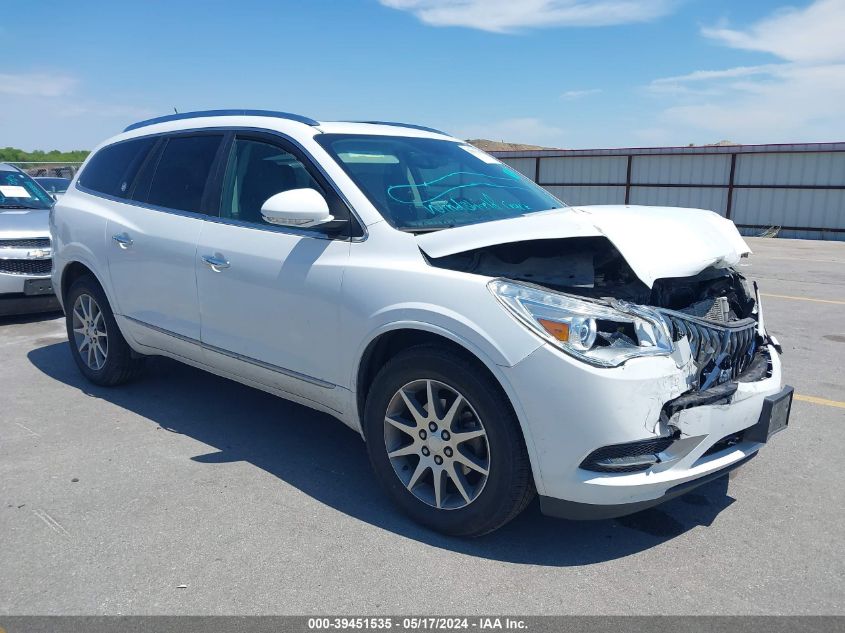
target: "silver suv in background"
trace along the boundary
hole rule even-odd
[[[52,253],[48,222],[49,214],[54,202],[53,198],[27,174],[12,165],[0,163],[0,316],[15,314],[56,310],[60,309],[51,284]]]

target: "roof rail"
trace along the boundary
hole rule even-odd
[[[283,112],[264,110],[234,109],[221,109],[217,110],[198,111],[172,114],[145,120],[131,124],[124,129],[125,132],[159,123],[194,118],[224,116],[258,116],[280,118],[299,122],[312,126],[318,126],[319,122],[307,117],[295,114]]]
[[[412,124],[398,122],[380,121],[352,121],[356,123],[361,123],[381,125],[401,127],[435,133],[450,136],[449,134],[440,130],[428,127]]]

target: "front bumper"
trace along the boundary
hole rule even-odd
[[[60,309],[60,305],[53,291],[51,279],[49,276],[34,276],[0,273],[0,316],[56,311]]]
[[[18,295],[0,295],[0,317],[6,316],[52,312],[57,312],[61,310],[61,305],[55,295],[36,296]]]
[[[760,418],[765,398],[781,391],[781,367],[776,351],[769,345],[770,364],[764,378],[753,382],[740,382],[728,403],[705,404],[676,411],[668,418],[663,407],[687,391],[687,373],[678,357],[637,358],[616,369],[597,368],[581,363],[546,344],[506,372],[524,429],[544,513],[571,518],[607,518],[628,514],[662,502],[722,475],[746,462],[762,447],[761,441],[741,441],[719,450],[709,450],[724,438],[754,426]],[[587,456],[600,447],[658,437],[673,431],[680,436],[671,448],[672,458],[639,472],[616,473],[596,472],[578,467]]]
[[[540,496],[541,512],[548,516],[572,520],[597,520],[615,518],[635,513],[660,504],[687,493],[700,486],[725,476],[754,458],[758,452],[754,452],[723,468],[714,471],[695,479],[671,487],[659,498],[620,504],[593,504],[568,501],[551,497]]]

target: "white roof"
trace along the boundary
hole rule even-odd
[[[432,138],[455,141],[453,137],[433,129],[409,124],[376,121],[372,122],[328,121],[321,122],[297,115],[279,112],[247,110],[213,110],[169,115],[131,125],[122,133],[110,139],[106,143],[152,134],[191,129],[238,126],[274,130],[300,137],[304,135],[312,136],[318,133],[327,133],[396,136],[423,138]]]

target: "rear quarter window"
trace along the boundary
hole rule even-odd
[[[79,177],[78,184],[87,189],[97,192],[121,198],[128,197],[131,188],[132,180],[147,154],[155,142],[155,138],[145,138],[121,142],[102,148],[91,158]]]

